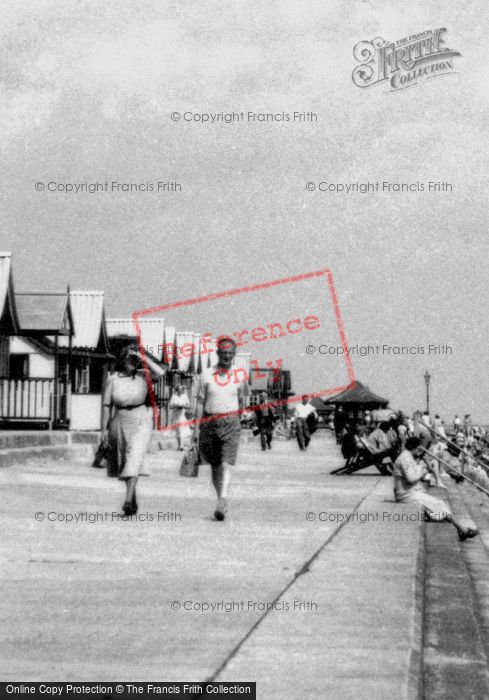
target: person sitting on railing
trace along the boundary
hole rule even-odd
[[[396,502],[407,503],[417,503],[423,507],[427,519],[437,521],[447,521],[452,523],[456,528],[461,541],[474,537],[479,533],[475,527],[465,527],[454,518],[448,503],[427,493],[422,481],[429,471],[427,465],[422,459],[424,451],[419,437],[411,437],[407,439],[405,448],[394,462],[394,494]]]

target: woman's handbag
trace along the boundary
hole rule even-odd
[[[196,445],[192,444],[184,453],[182,461],[180,465],[179,474],[185,477],[197,477],[199,472],[200,457],[198,449]]]
[[[101,469],[108,467],[108,461],[110,450],[109,444],[106,440],[102,440],[99,445],[96,451],[92,465],[92,467]]]

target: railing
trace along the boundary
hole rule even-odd
[[[50,421],[52,417],[52,397],[54,385],[54,380],[45,378],[15,379],[0,377],[0,420],[33,420]]]

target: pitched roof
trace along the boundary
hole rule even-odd
[[[320,411],[325,410],[330,410],[331,412],[331,408],[329,408],[321,397],[314,397],[310,402],[314,407],[315,409]]]
[[[162,357],[164,339],[165,323],[164,318],[138,318],[141,330],[141,342],[145,349],[160,361]],[[106,327],[109,338],[120,336],[127,336],[133,339],[137,337],[135,325],[131,318],[111,318],[106,320]]]
[[[72,344],[73,348],[85,348],[96,349],[99,345],[101,340],[102,349],[106,351],[107,347],[105,331],[104,314],[104,293],[100,291],[69,291],[69,297],[75,332],[72,339]],[[69,340],[63,339],[60,345],[67,345]]]
[[[15,297],[19,318],[21,331],[25,331],[27,335],[69,335],[73,326],[69,303],[68,292],[63,293],[17,293]]]
[[[16,333],[19,324],[13,287],[13,283],[11,261],[11,252],[0,252],[0,328],[3,328],[9,332]]]
[[[340,404],[347,403],[370,404],[381,404],[386,405],[390,402],[388,400],[379,396],[372,392],[369,388],[358,381],[356,381],[353,387],[345,390],[337,395],[330,398],[325,401],[326,404]]]

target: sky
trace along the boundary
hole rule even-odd
[[[425,405],[424,371],[431,373],[431,409],[446,418],[470,412],[476,421],[488,422],[488,240],[486,220],[488,179],[486,137],[489,94],[485,74],[488,8],[480,0],[470,3],[329,0],[233,1],[143,0],[136,2],[77,0],[3,0],[1,31],[2,99],[0,103],[0,146],[5,167],[2,182],[2,249],[12,251],[16,291],[58,291],[67,288],[105,291],[107,317],[128,316],[132,311],[325,269],[332,272],[348,345],[379,346],[381,353],[351,357],[356,377],[396,407],[410,412]],[[444,26],[446,46],[459,52],[453,72],[396,92],[381,84],[361,90],[352,81],[354,45],[378,36],[391,41]],[[195,305],[174,322],[181,329],[207,330],[215,325],[230,330],[320,312],[325,323],[309,335],[314,347],[336,347],[339,341],[330,298],[318,280],[280,293],[236,297],[234,303]],[[306,333],[280,343],[284,365],[290,368],[296,393],[334,387],[346,377],[341,357],[307,352]],[[388,192],[339,194],[308,190],[305,184],[370,182],[450,182],[452,192]],[[317,121],[204,123],[192,115],[240,112],[291,114],[295,111],[317,113]],[[107,182],[109,191],[68,193],[62,187]],[[153,184],[153,191],[123,192],[123,183]],[[408,356],[382,350],[404,345],[425,350]],[[157,191],[157,183],[179,183],[179,191]],[[430,354],[429,345],[450,347],[451,354]],[[263,345],[257,352],[262,361],[269,356]]]

